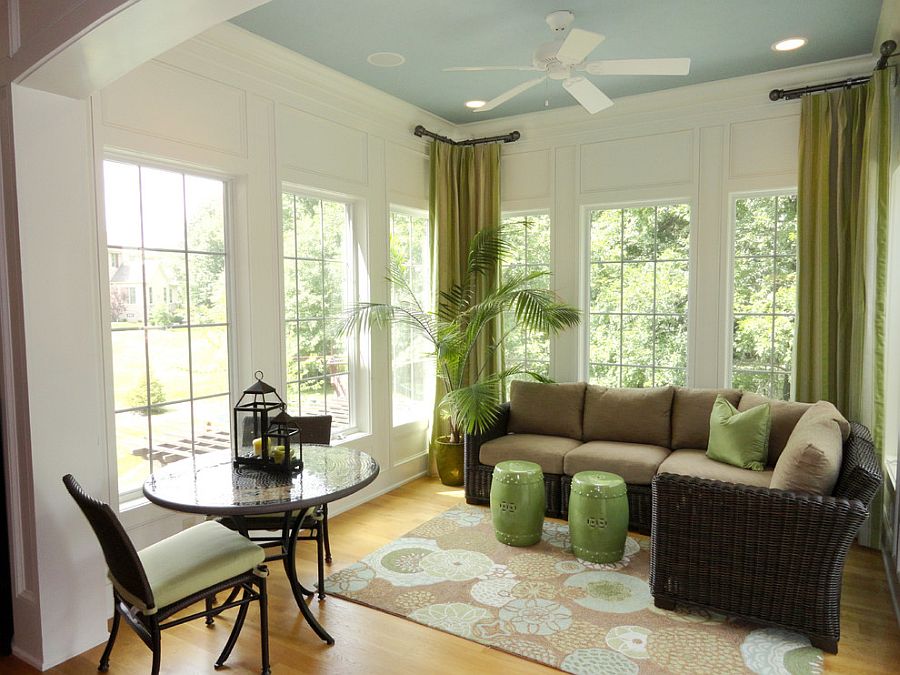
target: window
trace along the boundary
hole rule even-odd
[[[773,398],[790,399],[792,389],[792,355],[794,343],[796,304],[797,236],[797,200],[796,193],[740,198],[735,201],[735,225],[734,236],[732,361],[731,382],[733,387],[756,392]]]
[[[351,275],[349,263],[350,209],[348,204],[284,191],[282,196],[283,214],[284,332],[286,350],[287,384],[286,402],[290,410],[297,409],[301,415],[331,414],[333,418],[332,433],[344,432],[355,423],[351,406],[348,337],[341,334],[344,308],[351,299]]]
[[[106,238],[109,264],[109,287],[115,423],[119,491],[124,496],[136,495],[151,468],[214,449],[230,448],[229,358],[227,306],[224,183],[220,180],[118,161],[104,161]],[[152,289],[161,285],[170,289],[165,301],[151,304]]]
[[[513,272],[549,272],[551,268],[551,227],[549,214],[541,213],[515,215],[509,214],[502,219],[505,231],[513,252],[504,264],[502,274]],[[504,331],[509,331],[503,346],[506,367],[518,364],[528,370],[550,377],[550,340],[546,333],[527,330],[523,327],[517,327],[514,312],[504,316]],[[550,276],[533,280],[536,287],[549,288]],[[522,378],[532,379],[523,373]]]
[[[434,390],[433,346],[411,327],[403,324],[392,324],[391,329],[392,355],[392,417],[394,426],[428,419],[431,413]],[[423,309],[428,310],[431,305],[429,231],[427,216],[423,213],[408,210],[392,209],[390,216],[390,250],[391,262],[400,272],[419,305]],[[408,295],[393,287],[391,302],[409,301]]]
[[[589,346],[589,378],[592,383],[616,387],[646,387],[670,384],[685,385],[687,364],[687,319],[689,268],[690,208],[685,204],[595,210],[590,213]]]

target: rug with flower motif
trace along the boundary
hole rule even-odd
[[[568,525],[545,520],[541,543],[525,548],[509,547],[495,540],[489,509],[463,504],[452,508],[325,580],[329,593],[571,673],[617,675],[644,673],[746,673],[803,675],[823,672],[824,655],[803,636],[781,630],[761,627],[708,612],[668,611],[655,608],[649,590],[649,538],[638,535],[628,537],[623,560],[610,564],[595,564],[578,559],[570,552]]]

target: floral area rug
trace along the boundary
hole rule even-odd
[[[579,560],[570,552],[568,525],[545,520],[542,541],[528,548],[509,547],[495,540],[489,508],[466,505],[456,506],[325,580],[329,593],[571,673],[617,675],[644,673],[746,673],[803,675],[823,672],[824,655],[803,637],[783,630],[764,628],[708,612],[667,611],[655,608],[649,590],[649,537],[629,535],[623,560],[610,564],[595,564]]]

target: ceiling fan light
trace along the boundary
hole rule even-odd
[[[471,109],[477,109],[483,107],[487,101],[481,100],[471,100],[465,102],[465,106]]]
[[[805,37],[791,37],[776,42],[771,46],[772,50],[782,52],[796,50],[806,45],[808,41]]]

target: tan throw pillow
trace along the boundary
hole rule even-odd
[[[673,387],[647,388],[607,388],[589,384],[585,396],[584,419],[584,441],[600,440],[638,443],[668,447],[670,432],[670,421]],[[708,428],[708,414],[705,423]]]
[[[585,382],[560,384],[532,382],[515,380],[511,382],[510,395],[510,416],[508,426],[509,432],[562,436],[577,439],[581,439]]]
[[[831,403],[820,401],[809,408],[796,424],[775,467],[770,488],[806,492],[819,495],[830,495],[839,476],[843,454],[844,428],[849,432],[849,425]]]
[[[770,434],[767,466],[775,466],[792,432],[800,418],[813,404],[807,403],[770,399],[764,396],[750,392],[744,392],[738,407],[739,413],[766,403],[770,404],[772,426]]]
[[[741,391],[733,389],[701,389],[676,387],[672,401],[671,426],[671,446],[672,450],[686,448],[708,448],[710,416],[717,396],[721,396],[733,406],[737,406],[741,398]]]

